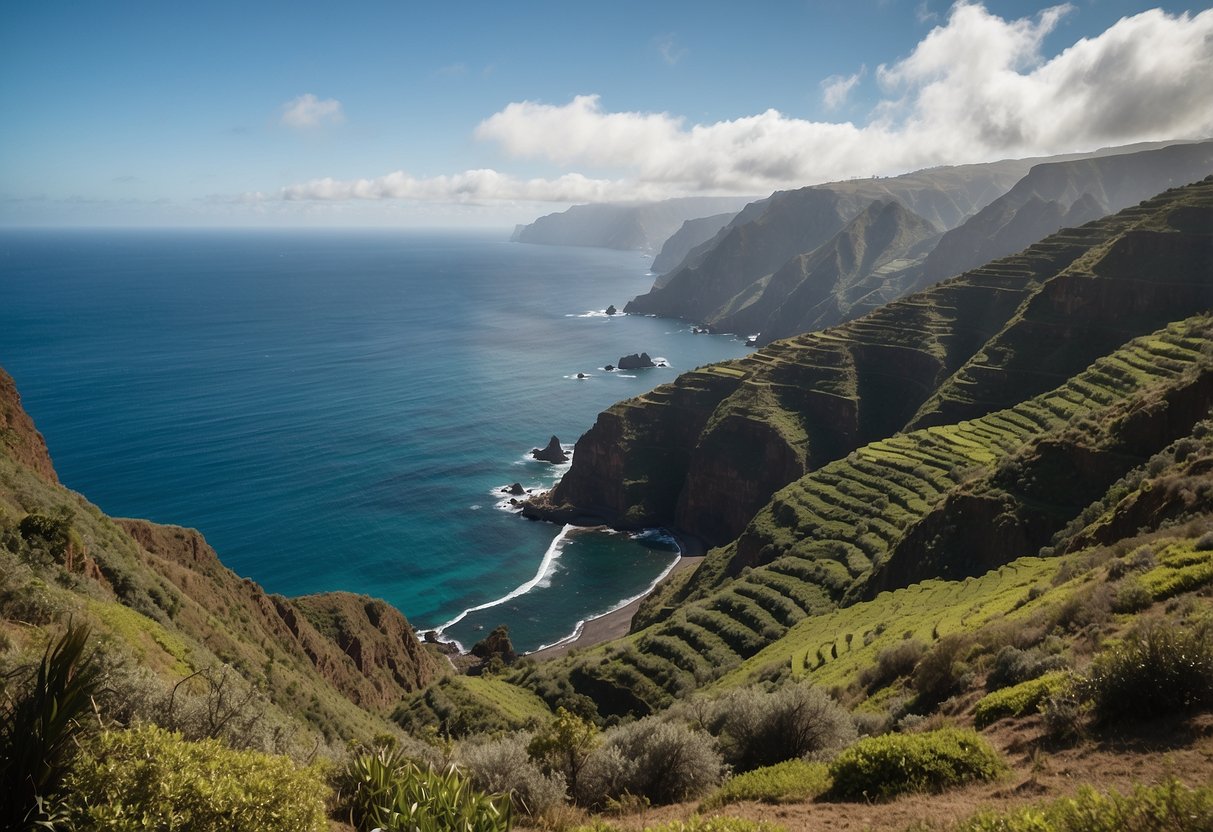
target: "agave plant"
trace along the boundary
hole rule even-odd
[[[69,625],[67,632],[47,649],[38,667],[31,685],[19,686],[17,694],[0,702],[0,827],[8,829],[55,829],[67,822],[56,798],[77,749],[77,737],[88,725],[87,715],[99,683],[99,673],[92,657],[85,654],[90,631],[86,625]]]
[[[508,796],[488,795],[474,789],[467,778],[453,765],[441,772],[421,768],[396,750],[381,748],[376,751],[355,756],[347,766],[344,776],[344,796],[350,809],[352,822],[361,830],[379,829],[383,832],[508,832],[512,826],[512,808]]]

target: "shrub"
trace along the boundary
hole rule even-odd
[[[758,769],[733,777],[708,797],[700,806],[701,811],[717,808],[732,803],[751,801],[777,804],[812,800],[827,791],[831,784],[827,765],[822,763],[799,760],[790,760],[775,765]]]
[[[527,752],[531,759],[540,765],[547,774],[559,773],[564,779],[573,795],[579,795],[578,781],[580,774],[593,750],[602,740],[595,724],[558,707],[554,718],[534,735],[527,746]]]
[[[789,760],[827,752],[842,747],[856,738],[855,727],[848,713],[824,692],[806,681],[766,693],[757,688],[739,689],[719,700],[711,717],[710,728],[718,736],[725,759],[737,770],[745,771]]]
[[[378,828],[386,832],[445,832],[456,829],[466,832],[508,832],[512,825],[511,801],[507,797],[485,794],[472,788],[467,779],[452,766],[442,772],[420,768],[395,750],[380,748],[375,751],[358,755],[350,760],[340,778],[343,788],[341,798],[342,808],[348,810],[351,822],[360,829]]]
[[[905,792],[940,791],[974,781],[991,780],[1002,774],[1006,767],[997,752],[973,731],[945,727],[938,731],[916,734],[890,734],[861,740],[840,753],[828,767],[833,783],[831,795],[842,800],[884,800]]]
[[[919,641],[912,639],[902,641],[890,647],[881,650],[877,655],[874,665],[861,671],[858,681],[863,688],[870,692],[887,686],[899,678],[908,677],[912,674],[919,660],[927,648]]]
[[[1046,698],[1040,707],[1045,737],[1054,743],[1069,744],[1077,741],[1085,735],[1086,722],[1089,711],[1088,703],[1072,692],[1064,692]]]
[[[328,830],[324,804],[329,791],[315,768],[301,768],[287,758],[255,752],[231,750],[215,739],[189,743],[178,735],[153,726],[105,733],[88,744],[69,781],[73,813],[81,826],[116,831],[148,829],[227,832],[234,829]]]
[[[1072,676],[1066,672],[1055,672],[995,691],[987,695],[976,704],[974,713],[975,723],[978,728],[983,728],[1003,718],[1023,716],[1037,711],[1049,697],[1067,688],[1071,684]]]
[[[1183,628],[1159,622],[1130,635],[1124,642],[1105,651],[1096,657],[1084,689],[1091,700],[1096,721],[1103,723],[1205,709],[1213,705],[1213,640],[1207,627]]]
[[[1065,667],[1067,662],[1061,655],[1048,654],[1036,649],[1022,650],[1012,646],[1006,646],[1000,650],[994,659],[986,681],[986,687],[989,692],[1037,678],[1045,674]]]
[[[972,677],[970,669],[964,658],[972,643],[972,639],[965,634],[943,637],[919,662],[913,677],[913,686],[917,696],[916,707],[922,710],[932,708],[967,687]]]
[[[516,734],[497,739],[468,740],[459,747],[457,757],[470,776],[475,787],[483,791],[510,795],[517,810],[529,816],[540,815],[565,802],[566,796],[564,779],[559,773],[546,775],[527,753],[528,735]]]
[[[958,832],[1154,832],[1165,829],[1171,832],[1203,832],[1213,827],[1213,789],[1206,787],[1191,789],[1172,779],[1157,786],[1138,786],[1131,794],[1123,796],[1113,790],[1104,796],[1088,787],[1081,788],[1074,798],[1063,798],[1043,807],[1012,810],[1006,813],[984,812],[959,825]]]
[[[723,762],[709,735],[681,724],[650,717],[611,730],[605,735],[603,752],[614,760],[615,776],[605,792],[595,795],[585,795],[588,803],[600,804],[625,793],[646,798],[657,804],[676,802],[699,796],[718,783],[723,771]]]
[[[1154,602],[1154,594],[1137,578],[1128,578],[1121,581],[1116,585],[1114,597],[1112,601],[1112,610],[1117,613],[1125,614],[1138,612],[1147,608]]]

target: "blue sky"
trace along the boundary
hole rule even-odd
[[[1198,5],[1082,0],[1062,7],[1010,2],[953,5],[933,0],[860,0],[762,4],[745,10],[735,2],[578,4],[572,3],[289,3],[59,2],[11,4],[0,27],[0,225],[506,225],[580,201],[718,193],[764,194],[775,188],[945,163],[1077,150],[1144,139],[1205,136],[1213,130],[1213,12]]]

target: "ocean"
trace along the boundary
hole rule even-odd
[[[340,589],[380,597],[398,607],[419,630],[439,627],[466,647],[500,623],[508,625],[517,649],[532,650],[568,637],[584,621],[644,592],[677,558],[673,541],[656,530],[638,536],[525,521],[506,504],[501,489],[517,481],[529,489],[549,488],[566,467],[529,460],[529,451],[556,434],[567,449],[609,405],[673,379],[680,370],[745,354],[744,344],[728,336],[693,335],[681,322],[604,313],[649,288],[648,258],[636,252],[510,244],[504,232],[328,231],[8,230],[0,232],[0,365],[14,376],[26,407],[45,436],[61,480],[114,516],[133,516],[200,529],[232,570],[286,596]],[[669,368],[607,373],[601,367],[639,350],[667,359]]]

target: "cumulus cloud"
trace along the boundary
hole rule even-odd
[[[823,97],[823,102],[827,108],[831,110],[836,109],[844,103],[852,90],[862,78],[866,68],[862,67],[860,71],[850,76],[833,75],[821,82]]]
[[[341,102],[335,99],[320,99],[312,93],[306,93],[282,105],[281,110],[281,122],[286,126],[303,129],[319,127],[328,124],[338,124],[344,121],[344,114]]]
[[[581,95],[564,104],[524,101],[511,103],[479,124],[474,135],[516,158],[541,160],[567,171],[590,168],[613,173],[614,179],[592,179],[571,172],[554,179],[521,181],[495,171],[469,171],[457,176],[415,180],[400,172],[378,179],[339,183],[323,180],[283,191],[285,198],[381,198],[390,195],[419,199],[514,198],[580,201],[705,193],[755,194],[849,177],[901,172],[926,166],[1055,153],[1156,139],[1213,135],[1213,86],[1197,80],[1213,77],[1213,10],[1175,15],[1156,9],[1121,19],[1100,35],[1082,39],[1050,58],[1041,53],[1044,40],[1074,8],[1063,4],[1022,19],[1004,20],[976,2],[961,2],[903,58],[878,67],[875,73],[882,97],[863,124],[797,119],[774,110],[726,121],[694,124],[668,112],[611,112],[596,95]],[[858,75],[827,78],[821,86],[827,105],[842,103],[858,81]]]

